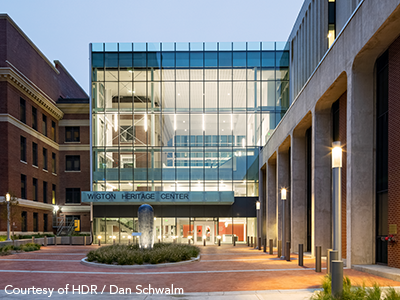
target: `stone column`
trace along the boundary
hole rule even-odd
[[[306,150],[306,143],[305,132],[301,132],[301,136],[292,135],[291,158],[291,194],[290,192],[291,200],[291,235],[292,249],[296,252],[298,248],[298,244],[303,244],[306,248],[307,242],[307,185]]]
[[[268,161],[267,166],[267,195],[266,208],[267,222],[267,239],[274,239],[274,246],[277,246],[277,221],[276,190],[276,161]]]
[[[286,150],[279,151],[277,157],[277,200],[278,222],[278,236],[281,241],[282,239],[282,256],[286,255],[285,254],[285,246],[287,241],[290,241],[290,221],[289,217],[288,208],[290,204],[290,197],[291,191],[287,188],[289,188],[289,156],[288,149],[284,149]],[[286,187],[287,191],[287,199],[282,202],[281,197],[281,189]],[[285,207],[285,241],[283,241],[284,235],[282,230],[283,228],[283,210]],[[283,202],[285,201],[285,206]]]
[[[354,69],[348,72],[348,83],[347,124],[347,235],[347,266],[358,264],[373,264],[375,260],[375,179],[374,166],[375,162],[374,155],[374,129],[375,124],[374,107],[374,82],[373,69],[374,65],[363,62],[359,62],[359,64],[355,64]]]
[[[332,145],[331,120],[331,109],[330,107],[318,110],[316,108],[312,116],[312,183],[311,194],[312,192],[311,207],[312,238],[311,245],[312,255],[315,255],[315,246],[321,246],[321,250],[323,254],[331,247],[332,239],[331,187],[331,149]]]

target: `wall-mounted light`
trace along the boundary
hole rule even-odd
[[[341,143],[339,142],[335,142],[333,143],[332,156],[332,168],[337,168],[342,167],[342,152]]]
[[[282,188],[281,191],[281,200],[286,200],[287,196],[287,192],[286,188]]]
[[[260,210],[260,201],[257,201],[256,204],[256,209],[259,210]]]

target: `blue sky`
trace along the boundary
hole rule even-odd
[[[156,0],[150,1],[122,0],[27,0],[3,0],[0,7],[1,13],[7,13],[47,57],[51,61],[60,60],[67,69],[85,91],[89,91],[89,42],[210,42],[219,41],[223,42],[238,41],[286,41],[304,0],[204,0],[200,1],[186,0]]]

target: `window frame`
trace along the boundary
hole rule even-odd
[[[66,155],[65,158],[66,163],[65,166],[65,171],[81,171],[80,159],[80,155]],[[78,162],[78,166],[76,168],[76,161]]]
[[[48,164],[47,159],[48,161],[47,149],[43,147],[43,152],[42,150],[43,158],[43,170],[49,171],[48,170]]]
[[[78,126],[66,126],[65,129],[65,142],[72,143],[79,143],[80,141],[80,127]],[[77,139],[74,138],[74,134],[77,132],[78,133],[77,138]],[[70,134],[70,138],[68,138],[67,134]]]
[[[47,116],[43,114],[42,117],[42,134],[46,136],[47,138]]]
[[[26,101],[22,98],[20,98],[20,121],[26,124]]]
[[[25,137],[21,136],[20,137],[20,160],[24,162],[27,162],[26,139]]]
[[[81,202],[80,188],[66,188],[66,191],[65,204],[80,204]],[[71,200],[72,201],[68,201],[69,197]]]

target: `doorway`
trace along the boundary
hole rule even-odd
[[[206,244],[214,244],[215,239],[214,226],[214,222],[210,221],[195,221],[194,224],[194,244],[203,244],[203,238],[205,238],[206,242]]]

